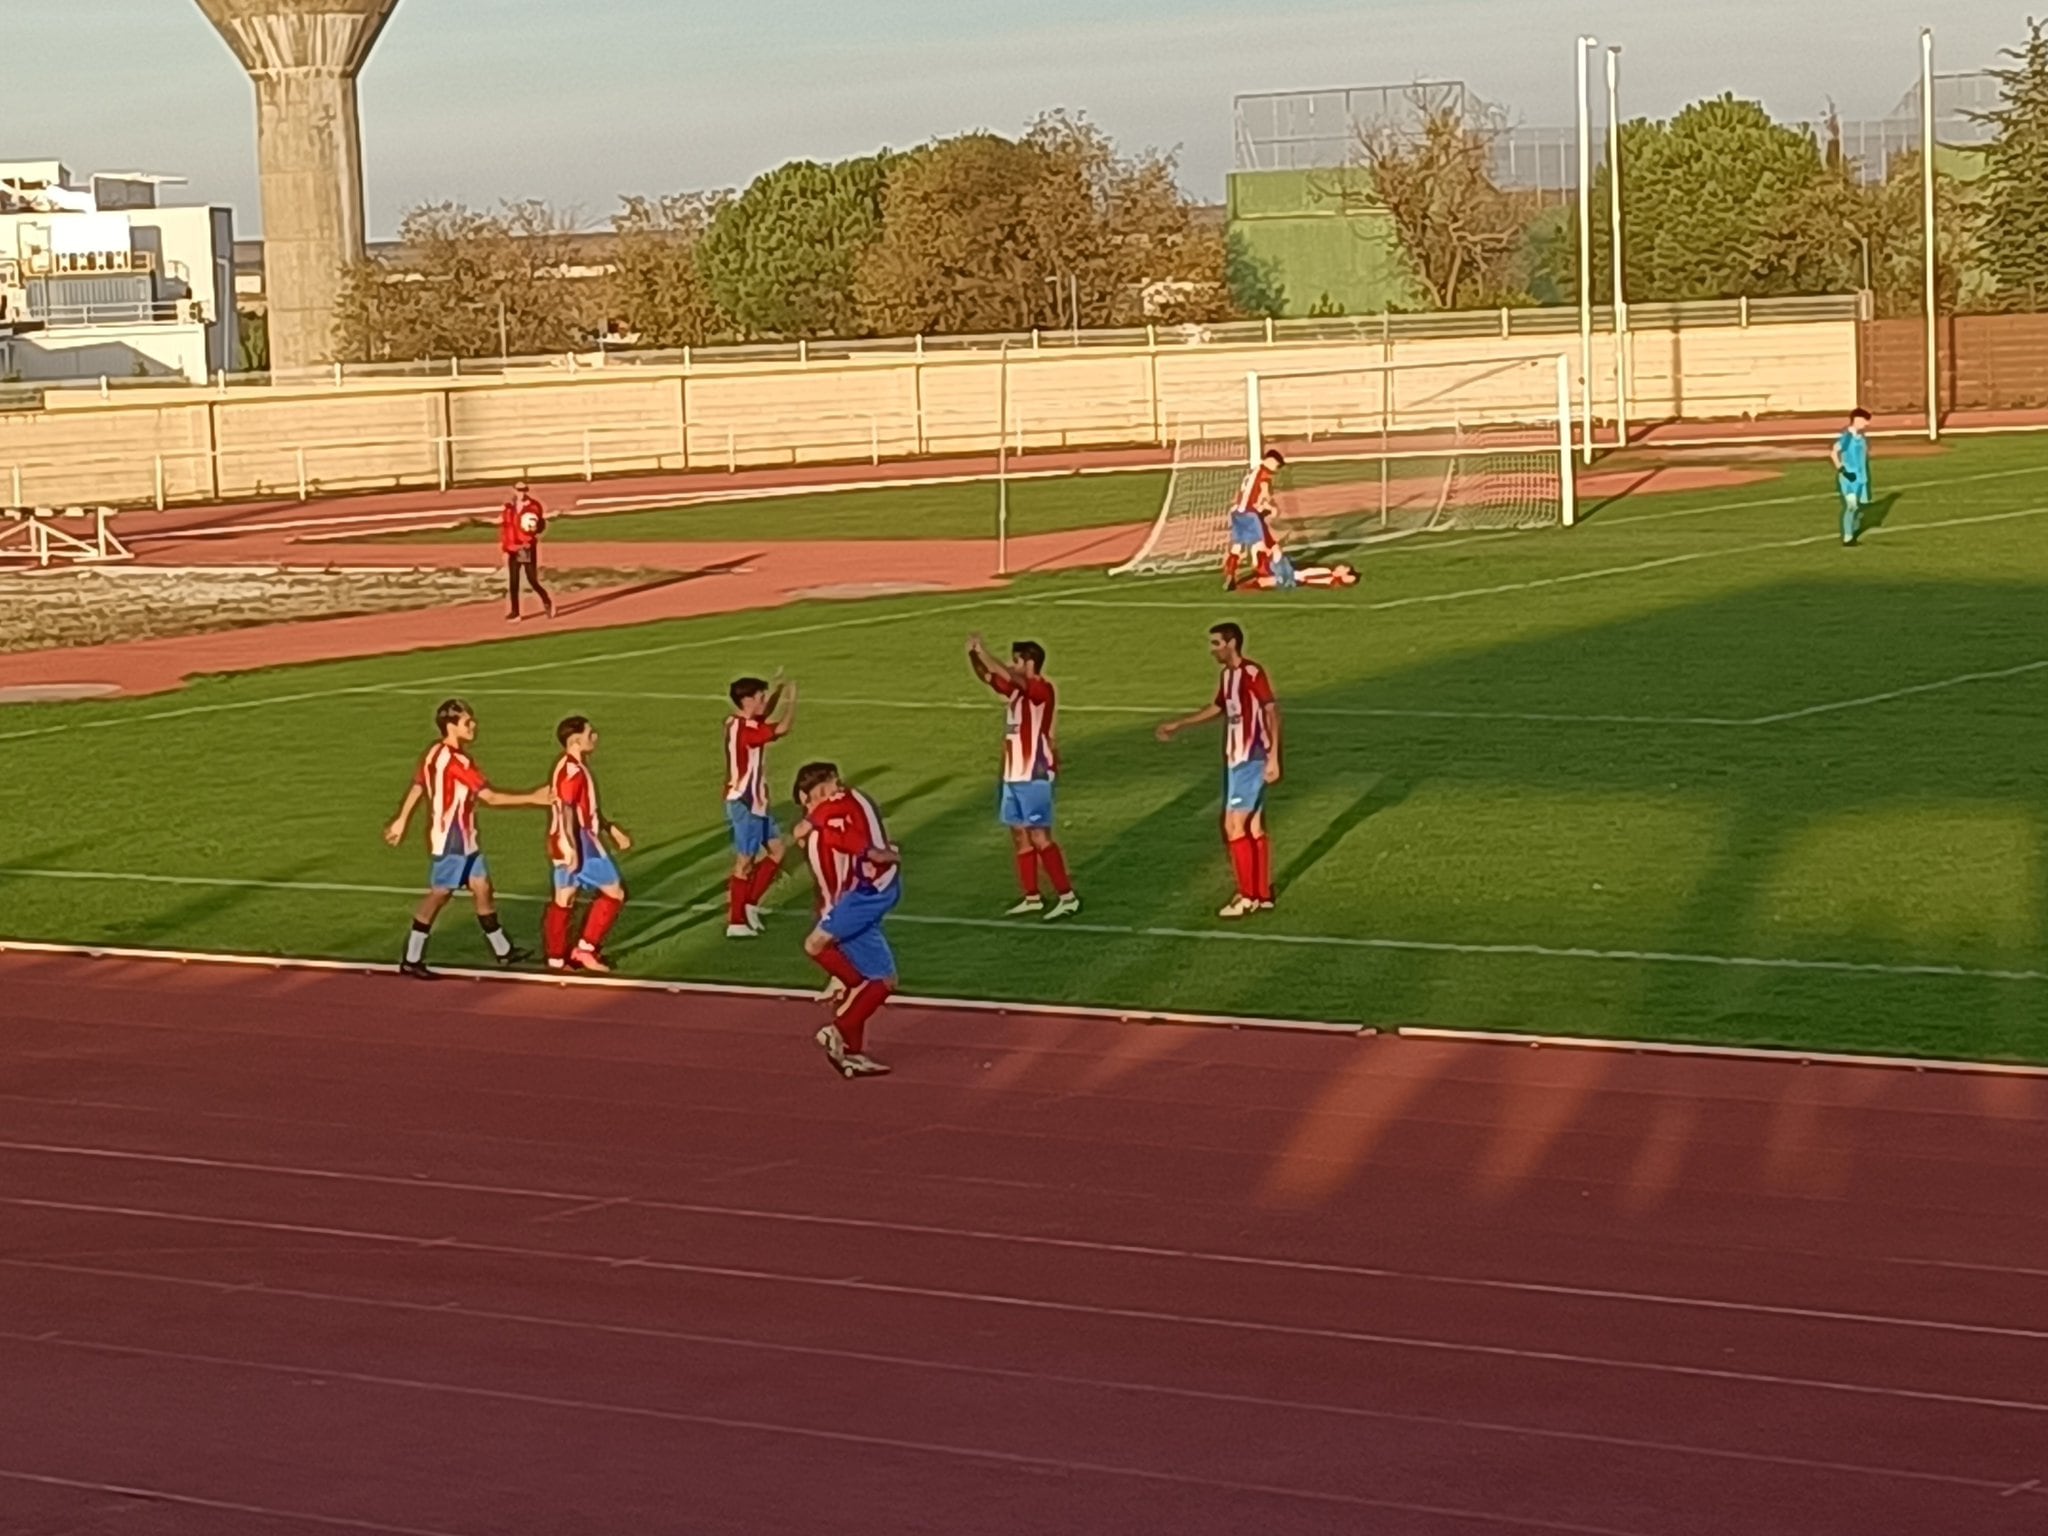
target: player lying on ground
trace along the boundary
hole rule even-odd
[[[818,885],[821,907],[818,923],[803,945],[806,952],[832,978],[825,995],[836,1017],[815,1036],[835,1068],[848,1078],[885,1074],[889,1069],[865,1053],[865,1026],[897,987],[896,963],[882,924],[900,900],[900,852],[890,843],[877,808],[863,793],[842,784],[835,764],[818,762],[805,765],[796,776],[794,794],[802,815],[792,834],[805,848]]]
[[[1244,634],[1239,625],[1223,622],[1210,630],[1210,652],[1222,670],[1218,692],[1211,704],[1200,712],[1159,725],[1155,734],[1161,742],[1169,741],[1182,730],[1222,717],[1226,723],[1224,743],[1226,768],[1223,830],[1236,881],[1237,895],[1218,914],[1225,919],[1238,919],[1275,905],[1270,846],[1264,814],[1266,789],[1281,780],[1279,708],[1268,676],[1262,667],[1243,656]]]
[[[989,652],[980,634],[969,637],[968,658],[977,676],[1007,702],[1007,713],[998,817],[1010,830],[1023,899],[1006,914],[1013,916],[1044,913],[1048,922],[1080,912],[1080,902],[1068,874],[1062,850],[1053,835],[1057,757],[1055,688],[1042,674],[1047,653],[1036,641],[1018,641],[1011,647],[1011,661],[1006,665]],[[1040,889],[1041,871],[1057,898],[1048,914]]]
[[[735,858],[728,884],[728,938],[752,938],[764,929],[759,908],[781,868],[786,849],[780,828],[770,814],[765,755],[768,746],[786,736],[794,724],[796,686],[782,682],[779,674],[774,684],[750,676],[735,681],[728,690],[735,712],[726,722],[726,815],[730,827]]]
[[[1841,524],[1842,543],[1846,546],[1854,546],[1860,538],[1862,512],[1871,502],[1870,444],[1866,433],[1871,420],[1870,413],[1859,407],[1852,412],[1847,426],[1832,446],[1831,458],[1837,472],[1839,493],[1842,501]]]
[[[498,808],[549,806],[553,794],[545,787],[526,794],[508,794],[492,789],[468,752],[478,731],[475,715],[465,700],[449,699],[438,707],[435,718],[440,737],[425,755],[397,815],[384,831],[385,842],[395,848],[403,840],[410,818],[422,799],[428,802],[429,888],[416,910],[399,971],[414,979],[433,979],[423,957],[435,920],[457,890],[467,887],[473,896],[477,919],[500,966],[509,966],[526,957],[504,934],[496,910],[494,892],[476,830],[475,810],[478,803]]]
[[[621,853],[630,851],[633,842],[623,828],[603,817],[589,759],[597,747],[598,733],[585,716],[570,716],[559,723],[556,736],[563,751],[551,778],[553,805],[548,841],[552,878],[552,900],[544,918],[544,946],[548,968],[604,973],[611,969],[602,956],[602,945],[626,901],[626,892],[606,839]],[[575,906],[580,892],[591,893],[593,900],[574,950],[569,945]]]
[[[1354,568],[1347,564],[1339,563],[1328,566],[1295,566],[1275,541],[1264,547],[1259,571],[1247,585],[1258,590],[1288,590],[1309,587],[1346,587],[1357,584],[1358,577]]]
[[[1230,516],[1230,545],[1225,562],[1225,590],[1236,589],[1243,559],[1247,556],[1254,558],[1256,575],[1264,579],[1270,572],[1267,550],[1274,544],[1268,521],[1274,510],[1273,486],[1275,477],[1286,461],[1278,450],[1268,448],[1243,481]]]

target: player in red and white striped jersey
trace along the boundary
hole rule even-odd
[[[424,756],[397,816],[385,829],[385,842],[395,848],[402,841],[414,810],[426,801],[430,858],[429,888],[416,911],[400,968],[402,974],[418,979],[432,979],[424,961],[426,944],[436,918],[457,890],[467,888],[473,896],[478,921],[499,964],[510,965],[525,957],[504,934],[496,911],[494,892],[476,830],[475,811],[478,804],[496,807],[548,806],[552,795],[546,787],[521,796],[493,790],[467,750],[478,732],[474,712],[464,700],[450,698],[438,707],[435,720],[441,736]]]
[[[728,884],[728,938],[752,938],[762,931],[760,906],[781,868],[786,848],[779,826],[770,814],[766,770],[766,749],[792,730],[797,689],[779,678],[773,684],[752,676],[736,680],[728,690],[736,712],[725,721],[726,780],[725,809],[732,836],[735,858]]]
[[[998,661],[978,634],[969,637],[968,658],[977,676],[1007,702],[999,817],[1010,830],[1023,899],[1007,913],[1012,916],[1043,913],[1047,921],[1067,917],[1081,910],[1061,850],[1053,835],[1055,786],[1057,773],[1056,690],[1042,674],[1047,653],[1036,641],[1017,641],[1009,664]],[[1053,887],[1056,901],[1047,914],[1040,888],[1041,870]]]
[[[633,841],[623,828],[606,818],[600,810],[598,790],[589,760],[597,745],[598,733],[586,717],[572,715],[559,723],[556,736],[563,751],[550,779],[554,800],[548,839],[553,897],[544,919],[544,946],[548,967],[603,973],[611,969],[602,956],[602,944],[626,902],[626,892],[611,850],[629,852]],[[592,892],[593,900],[575,947],[569,943],[578,892]]]
[[[1271,574],[1269,548],[1273,543],[1269,520],[1274,510],[1275,477],[1285,465],[1284,456],[1276,449],[1268,448],[1244,478],[1230,516],[1230,545],[1225,564],[1225,589],[1235,590],[1243,557],[1250,554],[1254,559],[1256,576],[1264,578]]]
[[[1160,741],[1170,741],[1179,731],[1220,718],[1225,721],[1225,804],[1222,825],[1236,880],[1237,895],[1218,915],[1234,920],[1274,906],[1270,845],[1263,812],[1267,787],[1281,782],[1280,714],[1269,676],[1262,667],[1243,656],[1244,634],[1239,625],[1223,622],[1210,630],[1210,650],[1222,671],[1217,694],[1210,705],[1194,714],[1160,725],[1155,733]]]
[[[804,816],[792,833],[805,848],[820,890],[820,918],[803,947],[835,983],[826,996],[835,1006],[835,1020],[816,1035],[837,1070],[848,1078],[884,1074],[890,1069],[865,1054],[865,1026],[897,987],[897,966],[882,924],[901,899],[900,853],[889,839],[879,810],[866,795],[840,781],[836,765],[820,762],[805,765],[796,776],[795,797]]]

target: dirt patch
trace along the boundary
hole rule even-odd
[[[796,598],[845,601],[935,592],[949,590],[947,584],[927,581],[880,581],[852,582],[794,589],[790,595]]]
[[[503,598],[504,577],[496,570],[290,570],[226,567],[193,569],[130,566],[0,576],[0,654],[202,634],[303,620],[396,613]],[[644,573],[601,570],[566,570],[550,574],[550,587],[565,595],[630,582]]]
[[[1582,497],[1599,498],[1674,494],[1736,488],[1776,480],[1781,476],[1775,471],[1693,462],[1669,463],[1636,469],[1597,470],[1580,476],[1577,489]]]

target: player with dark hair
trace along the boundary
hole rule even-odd
[[[865,1027],[897,987],[897,967],[882,924],[900,901],[900,853],[889,840],[878,809],[867,796],[841,782],[836,764],[816,762],[805,765],[796,776],[793,793],[803,815],[792,834],[806,849],[818,886],[821,910],[817,925],[804,942],[804,951],[826,971],[832,982],[827,994],[836,1016],[816,1036],[837,1071],[847,1078],[884,1074],[890,1069],[865,1053]]]
[[[765,756],[767,747],[787,735],[793,726],[797,689],[779,678],[773,683],[747,676],[733,682],[728,691],[735,711],[726,721],[725,747],[727,770],[724,805],[734,848],[734,867],[728,881],[727,938],[751,938],[762,932],[760,906],[781,868],[786,848],[780,828],[770,813]]]
[[[554,618],[555,607],[539,576],[539,545],[547,523],[540,503],[530,495],[527,483],[521,480],[500,511],[500,545],[506,559],[509,607],[508,618],[516,622],[522,618],[520,589],[522,577],[541,601],[547,618]]]
[[[448,699],[437,708],[435,719],[439,737],[423,758],[396,817],[384,830],[384,840],[394,848],[402,842],[412,814],[423,799],[427,802],[430,863],[428,889],[415,913],[399,970],[413,979],[434,979],[423,958],[435,920],[457,890],[468,888],[474,900],[477,920],[498,963],[507,967],[526,957],[504,934],[496,909],[494,891],[476,831],[475,808],[479,803],[497,808],[549,806],[552,792],[545,787],[524,795],[508,794],[492,789],[468,751],[477,733],[477,719],[466,700]]]
[[[1267,551],[1273,541],[1268,521],[1274,509],[1274,480],[1287,461],[1277,448],[1267,448],[1260,461],[1245,477],[1234,503],[1230,518],[1230,545],[1225,564],[1225,590],[1236,589],[1243,558],[1248,555],[1255,559],[1255,574],[1262,579],[1270,574],[1270,559]]]
[[[553,807],[548,842],[552,874],[552,899],[544,918],[544,946],[549,969],[604,973],[611,969],[602,956],[602,945],[626,901],[626,891],[606,839],[619,852],[631,851],[632,841],[624,829],[602,815],[596,783],[588,760],[598,744],[598,733],[587,718],[579,715],[562,719],[555,732],[563,753],[552,774]],[[570,936],[579,891],[594,896],[577,943],[571,949]]]
[[[1221,669],[1220,685],[1212,703],[1200,712],[1159,725],[1155,734],[1161,742],[1169,741],[1182,730],[1220,718],[1225,720],[1225,793],[1223,831],[1235,874],[1237,894],[1218,914],[1229,920],[1274,907],[1270,845],[1264,817],[1265,790],[1281,780],[1280,714],[1268,673],[1243,655],[1244,633],[1238,624],[1225,622],[1209,630],[1211,654]]]
[[[1862,513],[1871,503],[1870,446],[1866,432],[1872,419],[1868,410],[1858,407],[1852,411],[1846,429],[1836,438],[1830,457],[1836,470],[1842,504],[1841,530],[1843,546],[1854,546],[1860,538]]]
[[[968,640],[968,660],[978,678],[1006,701],[1007,715],[998,817],[1010,829],[1023,899],[1007,913],[1014,916],[1043,913],[1048,922],[1080,912],[1080,901],[1069,876],[1062,851],[1053,834],[1056,767],[1056,690],[1043,673],[1047,653],[1037,641],[1015,641],[1008,664],[995,658],[978,633]],[[1053,887],[1056,903],[1048,913],[1040,890],[1041,871]]]

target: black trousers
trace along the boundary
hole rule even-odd
[[[540,580],[538,564],[538,547],[534,546],[524,550],[508,552],[506,556],[509,608],[510,616],[519,617],[520,610],[522,578],[543,605],[544,610],[551,615],[553,611],[552,599]]]

